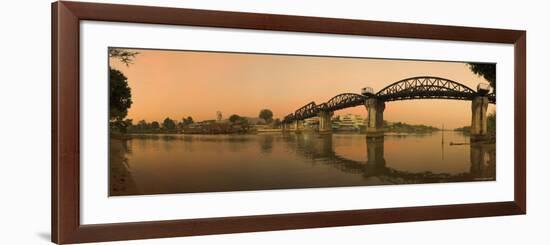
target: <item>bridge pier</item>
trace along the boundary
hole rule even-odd
[[[333,112],[331,111],[321,111],[318,113],[319,121],[319,133],[331,133],[332,131],[331,116],[332,118]]]
[[[367,122],[366,129],[367,137],[383,137],[384,133],[383,126],[383,113],[385,109],[385,102],[374,98],[370,98],[365,101],[365,106],[368,112]]]
[[[477,96],[472,99],[472,104],[471,108],[472,112],[472,118],[470,132],[470,141],[473,142],[485,141],[488,137],[487,130],[487,109],[489,101],[487,96]]]
[[[289,130],[290,125],[287,123],[282,123],[281,126],[282,131],[285,132]]]
[[[294,123],[295,124],[294,127],[296,133],[301,133],[301,130],[302,132],[304,126],[303,125],[303,120],[295,120]]]

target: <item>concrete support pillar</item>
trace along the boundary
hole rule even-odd
[[[367,123],[366,127],[367,129],[367,137],[383,137],[383,114],[385,107],[385,102],[379,100],[375,98],[366,99],[365,106],[368,112]]]
[[[295,123],[295,132],[299,133],[300,132],[303,130],[303,120],[297,120],[293,123]]]
[[[333,114],[333,112],[329,111],[320,111],[318,115],[319,119],[319,132],[322,133],[329,133],[332,131],[331,118]]]
[[[282,131],[284,132],[288,131],[289,127],[289,124],[287,123],[282,123],[281,126]]]
[[[487,117],[488,97],[484,96],[478,96],[474,98],[473,97],[471,109],[472,111],[472,116],[470,134],[470,141],[475,142],[486,140],[487,136]]]

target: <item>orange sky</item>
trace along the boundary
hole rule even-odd
[[[426,75],[444,77],[461,83],[474,89],[478,83],[487,81],[471,72],[465,63],[453,62],[437,62],[352,58],[317,57],[277,55],[242,54],[230,53],[153,50],[140,50],[132,65],[127,66],[114,59],[109,60],[111,66],[122,71],[127,77],[131,88],[133,103],[127,115],[136,122],[143,119],[147,121],[161,121],[167,117],[179,120],[183,117],[191,116],[196,121],[214,119],[217,111],[221,111],[224,119],[235,113],[242,116],[257,117],[262,108],[272,109],[275,118],[281,118],[313,100],[318,104],[325,102],[337,94],[348,92],[359,93],[361,88],[367,86],[373,87],[375,92],[396,81],[409,77]],[[447,129],[469,125],[471,112],[469,101],[438,100],[406,100],[386,103],[385,120],[437,126],[444,124]],[[336,111],[335,115],[349,113],[365,115],[368,111],[362,106]],[[494,111],[494,106],[490,104],[489,111]]]

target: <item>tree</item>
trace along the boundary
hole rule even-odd
[[[109,58],[114,58],[118,59],[127,66],[129,66],[129,64],[132,64],[133,60],[137,54],[140,54],[138,52],[134,52],[126,50],[127,49],[113,48],[109,48],[108,54],[109,52]]]
[[[241,117],[238,122],[242,127],[247,129],[248,128],[250,124],[247,118]]]
[[[187,118],[183,117],[185,118],[182,118],[182,125],[186,126],[194,123],[194,121],[192,117],[188,116]]]
[[[124,124],[126,128],[131,130],[132,129],[133,129],[135,125],[133,123],[133,119],[128,119],[128,118],[124,120]]]
[[[271,110],[267,109],[262,109],[259,114],[259,117],[263,119],[266,123],[270,123],[273,119],[273,114]]]
[[[137,125],[137,128],[141,130],[144,130],[148,128],[147,122],[144,120],[140,120]]]
[[[496,64],[478,63],[468,63],[468,65],[471,71],[475,74],[482,77],[489,82],[491,86],[492,86],[494,91],[496,91]]]
[[[127,115],[128,111],[132,104],[131,95],[131,89],[128,85],[127,79],[122,72],[118,70],[109,68],[109,81],[110,87],[109,108],[110,120],[116,121],[120,121],[124,119]]]
[[[128,85],[127,77],[119,70],[109,67],[109,115],[111,122],[118,122],[115,124],[124,126],[125,124],[121,121],[127,116],[128,110],[132,106],[131,94],[131,89]],[[108,52],[110,58],[118,59],[128,66],[138,53],[122,49],[114,48],[110,48]]]
[[[126,125],[127,126],[133,126],[133,119],[125,119],[124,122]]]
[[[160,124],[156,121],[153,121],[151,124],[151,129],[159,129],[160,128]]]
[[[166,129],[171,130],[176,128],[176,125],[174,121],[168,117],[164,119],[163,124],[163,128]]]
[[[278,118],[274,120],[273,121],[273,127],[275,128],[279,128],[281,125],[282,124],[280,119]]]
[[[233,123],[237,123],[236,122],[241,120],[241,117],[238,115],[234,114],[229,117],[229,121]]]

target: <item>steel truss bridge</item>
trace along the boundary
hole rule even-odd
[[[387,86],[374,94],[367,93],[363,94],[347,93],[336,95],[326,102],[317,105],[315,102],[311,102],[298,109],[284,118],[282,122],[287,123],[298,120],[302,120],[313,117],[318,116],[319,112],[329,112],[357,106],[364,105],[366,100],[373,98],[383,102],[418,99],[439,99],[462,100],[471,100],[475,97],[480,95],[480,93],[458,82],[439,77],[427,76],[419,76],[401,80],[393,83]],[[494,93],[486,94],[490,103],[496,104],[496,97]]]

